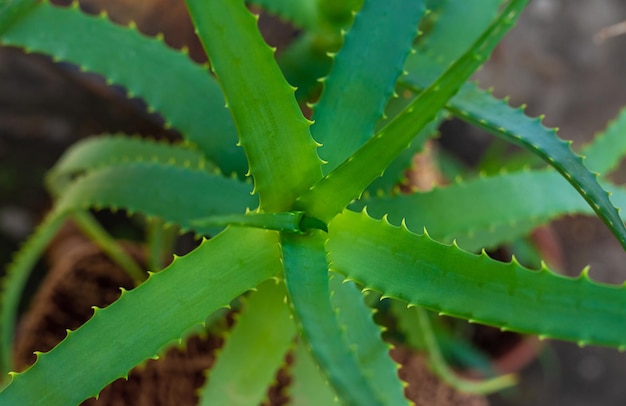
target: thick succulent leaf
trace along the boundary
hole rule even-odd
[[[90,138],[80,141],[68,149],[46,176],[46,182],[50,190],[58,195],[67,184],[77,175],[89,170],[99,169],[106,166],[111,166],[122,163],[143,162],[156,162],[192,168],[204,169],[213,172],[217,169],[214,164],[208,162],[200,151],[184,146],[135,137],[131,137],[119,135],[108,135]]]
[[[272,384],[278,370],[284,363],[285,356],[292,344],[296,331],[289,307],[286,303],[284,285],[274,280],[270,280],[261,284],[256,292],[251,293],[246,299],[242,313],[237,318],[235,326],[227,336],[226,341],[208,375],[207,382],[201,393],[200,405],[209,405],[217,403],[231,405],[259,405],[266,397],[267,388]]]
[[[165,270],[153,275],[144,283],[131,291],[125,291],[115,303],[103,309],[96,309],[94,316],[78,330],[68,333],[68,337],[48,353],[38,355],[36,363],[24,372],[13,374],[13,380],[0,395],[0,405],[73,405],[98,394],[105,385],[127,374],[130,369],[152,357],[156,357],[165,347],[178,341],[185,332],[204,321],[211,312],[228,305],[236,297],[267,279],[277,276],[281,270],[277,233],[253,229],[231,229],[206,242],[186,256],[177,258]],[[237,253],[232,252],[233,245],[239,248]],[[99,343],[95,350],[94,343]]]
[[[403,219],[410,230],[420,233],[425,227],[434,239],[448,243],[454,240],[463,248],[470,251],[494,247],[503,243],[511,242],[527,234],[535,228],[559,217],[572,214],[594,214],[593,210],[557,171],[549,170],[538,170],[502,174],[486,178],[480,177],[472,180],[434,189],[427,192],[418,192],[390,197],[386,196],[373,196],[365,198],[353,204],[352,208],[358,210],[367,207],[367,211],[375,218],[379,219],[386,215],[391,224],[400,225]],[[604,186],[613,190],[613,199],[619,207],[626,207],[626,190],[613,186]]]
[[[324,237],[319,231],[310,235],[302,236],[283,234],[281,240],[286,284],[289,298],[299,327],[315,359],[342,402],[348,405],[382,405],[386,404],[378,396],[357,360],[354,353],[349,347],[341,325],[339,324],[329,297],[328,269],[324,249]]]
[[[294,354],[294,362],[291,370],[292,374],[292,380],[289,389],[289,396],[292,406],[298,406],[339,405],[336,395],[321,373],[318,366],[313,359],[309,351],[304,344],[300,343],[296,346]]]
[[[2,280],[2,290],[0,296],[0,373],[2,377],[0,381],[4,380],[5,374],[11,370],[12,349],[18,306],[31,270],[43,252],[64,222],[65,217],[54,213],[47,216],[15,255]]]
[[[77,7],[63,8],[54,6],[44,1],[0,34],[0,43],[21,47],[28,52],[37,52],[49,55],[55,60],[76,63],[82,70],[98,73],[107,78],[107,83],[125,86],[129,96],[143,98],[151,111],[157,111],[163,115],[167,124],[179,130],[187,140],[198,145],[208,158],[219,165],[225,174],[236,172],[242,176],[246,169],[246,161],[242,150],[236,146],[237,141],[236,132],[232,119],[223,104],[223,97],[219,87],[208,71],[207,67],[194,64],[186,54],[169,48],[161,39],[146,37],[133,28],[116,25],[103,16],[96,17],[83,14]]]
[[[373,311],[365,305],[362,294],[355,284],[345,280],[341,275],[333,274],[330,281],[331,302],[336,312],[339,324],[344,326],[346,339],[356,356],[363,373],[367,376],[378,395],[385,405],[396,405],[409,404],[404,395],[404,387],[398,377],[398,365],[389,357],[390,345],[382,340],[382,328],[373,322]]]
[[[431,85],[417,96],[409,106],[371,139],[352,156],[335,170],[329,174],[298,199],[299,206],[307,210],[311,215],[324,221],[330,220],[354,199],[358,197],[371,182],[382,174],[385,169],[403,149],[407,148],[414,136],[436,117],[437,113],[458,90],[467,79],[486,59],[504,34],[514,23],[517,17],[527,2],[526,0],[513,0],[466,53],[454,63]],[[335,196],[330,202],[325,196]]]
[[[167,164],[148,162],[139,162],[106,167],[94,171],[67,185],[52,212],[25,246],[10,267],[3,285],[1,331],[2,346],[1,351],[2,367],[5,372],[9,365],[9,356],[18,302],[33,265],[68,214],[76,213],[79,224],[86,225],[86,231],[119,261],[128,264],[125,268],[135,269],[135,279],[140,273],[134,265],[129,263],[123,253],[116,252],[116,247],[106,242],[108,238],[93,222],[89,228],[89,218],[79,212],[92,208],[126,209],[131,212],[138,211],[150,216],[157,216],[169,223],[177,223],[184,230],[193,230],[202,234],[214,234],[218,229],[214,227],[204,227],[193,224],[193,219],[218,214],[243,213],[248,207],[256,205],[256,199],[250,195],[251,186],[234,179],[183,166],[178,167]],[[72,160],[65,168],[78,168],[79,160]]]
[[[256,25],[257,18],[250,14],[242,1],[220,0],[187,0],[189,10],[208,55],[215,73],[224,91],[227,103],[238,129],[240,140],[248,158],[249,170],[255,181],[255,192],[259,194],[261,209],[274,212],[287,210],[301,193],[321,178],[321,162],[317,156],[316,145],[310,134],[310,123],[302,114],[294,96],[294,88],[287,84],[274,59],[273,52],[261,36]]]
[[[307,216],[301,211],[294,211],[290,212],[274,213],[252,212],[244,214],[237,214],[215,215],[191,221],[193,225],[203,227],[233,225],[260,228],[290,233],[304,234],[312,229],[320,229],[327,232],[326,225],[318,220]]]
[[[0,0],[0,33],[6,30],[17,21],[25,14],[32,10],[36,6],[39,1],[37,0]]]
[[[352,27],[345,37],[343,46],[334,59],[332,70],[324,82],[324,88],[319,101],[314,108],[313,118],[315,122],[311,129],[314,139],[322,144],[319,150],[320,157],[328,163],[323,168],[325,175],[333,170],[345,160],[373,135],[376,122],[383,112],[386,103],[393,93],[395,84],[402,71],[402,66],[417,32],[417,26],[425,11],[423,1],[405,0],[381,1],[365,1],[360,11],[356,16]]]
[[[453,114],[506,140],[519,145],[538,155],[562,174],[575,188],[613,232],[622,245],[626,248],[626,228],[620,220],[619,214],[611,202],[608,194],[598,183],[597,176],[589,171],[583,163],[582,158],[574,153],[570,147],[570,143],[562,140],[556,136],[556,130],[547,128],[542,124],[541,119],[530,119],[524,114],[523,109],[513,109],[504,102],[494,98],[487,92],[482,91],[476,85],[467,84],[461,90],[450,102],[447,107]]]
[[[607,174],[616,168],[626,154],[626,109],[623,109],[619,114],[608,126],[602,133],[595,137],[595,139],[580,152],[585,158],[585,165],[592,171],[601,174]],[[617,206],[622,208],[625,206]]]
[[[603,285],[591,281],[585,271],[577,278],[570,278],[553,273],[543,267],[540,271],[531,271],[514,262],[505,263],[492,260],[486,254],[476,255],[463,251],[454,245],[444,245],[433,240],[427,235],[417,235],[402,227],[395,227],[382,220],[374,220],[365,213],[345,211],[330,223],[327,247],[332,270],[340,273],[368,289],[380,292],[384,295],[446,314],[518,332],[538,334],[542,337],[574,341],[582,345],[588,344],[605,345],[626,348],[626,289],[622,286]]]
[[[580,193],[613,232],[626,249],[626,230],[608,196],[598,183],[596,178],[585,166],[580,157],[573,153],[568,143],[558,138],[554,129],[548,129],[541,123],[541,119],[530,119],[524,114],[523,109],[513,109],[505,102],[496,99],[488,92],[483,91],[473,84],[466,84],[447,105],[447,109],[460,118],[535,153],[558,170]],[[461,42],[458,38],[471,38],[476,36],[485,20],[481,22],[482,7],[457,0],[451,0],[445,4],[460,3],[453,7],[442,6],[443,11],[423,46],[423,51],[412,55],[408,58],[405,68],[410,74],[402,78],[402,82],[409,85],[414,91],[419,92],[430,84],[460,51],[458,47]],[[496,10],[499,0],[485,0],[485,10]],[[458,27],[462,27],[468,32],[458,33]],[[455,35],[454,40],[450,40],[449,35]],[[469,21],[464,25],[459,21]]]
[[[95,208],[125,209],[130,212],[140,212],[146,215],[159,217],[169,223],[177,224],[184,230],[193,230],[202,234],[212,234],[214,229],[194,224],[193,220],[214,215],[238,213],[244,213],[248,207],[256,206],[256,198],[250,194],[251,186],[234,178],[228,178],[201,170],[156,163],[137,162],[128,164],[106,167],[96,171],[91,171],[68,186],[58,201],[55,210],[65,212]]]

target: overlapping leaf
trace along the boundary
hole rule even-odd
[[[198,169],[203,169],[213,173],[217,169],[212,163],[206,160],[201,152],[195,149],[163,142],[158,142],[140,138],[117,135],[88,138],[77,143],[68,149],[46,176],[47,185],[54,194],[58,195],[71,180],[89,170],[101,169],[106,166],[111,166],[128,163],[155,162]]]
[[[626,229],[621,221],[617,211],[611,202],[607,193],[599,184],[595,175],[586,168],[581,158],[571,150],[570,143],[562,140],[556,136],[556,130],[547,128],[542,124],[541,118],[531,119],[524,114],[523,108],[513,109],[506,102],[496,99],[488,92],[480,90],[475,84],[465,84],[459,91],[457,95],[448,101],[446,108],[456,116],[474,125],[484,129],[508,141],[521,146],[538,155],[562,174],[575,188],[613,232],[622,245],[626,247]],[[430,73],[426,68],[404,79],[411,89],[417,92],[426,87],[439,69],[435,63],[434,68]]]
[[[266,211],[281,211],[289,209],[296,197],[321,177],[321,162],[317,156],[315,143],[311,137],[309,129],[310,123],[302,114],[294,96],[294,90],[283,77],[273,57],[273,52],[261,36],[256,25],[256,18],[250,14],[243,3],[234,1],[227,2],[196,0],[186,0],[202,42],[205,47],[215,73],[223,89],[228,105],[238,129],[241,144],[245,150],[249,165],[249,172],[255,179],[255,192],[259,194],[260,208]],[[226,43],[236,43],[236,47],[223,46]]]
[[[345,211],[329,224],[329,239],[327,245],[333,270],[369,289],[382,292],[386,295],[445,314],[518,332],[538,334],[543,337],[563,339],[585,344],[605,345],[626,348],[626,290],[624,286],[603,285],[592,282],[584,271],[578,278],[569,278],[553,273],[546,269],[531,271],[514,262],[504,263],[492,260],[486,254],[478,255],[468,253],[453,245],[447,246],[433,240],[427,235],[413,234],[403,227],[395,227],[382,220],[373,220],[365,212],[359,213]]]
[[[387,214],[390,222],[397,225],[404,219],[409,229],[420,233],[425,227],[437,241],[451,242],[456,239],[460,246],[470,251],[497,246],[525,235],[535,228],[559,217],[570,214],[593,214],[593,210],[571,186],[554,170],[539,170],[504,174],[486,178],[480,178],[435,189],[431,191],[390,197],[384,196],[374,196],[363,199],[352,206],[356,210],[367,207],[369,213],[377,219]],[[612,186],[613,198],[618,207],[626,207],[626,190]]]
[[[227,178],[201,170],[162,164],[138,162],[130,164],[113,166],[90,172],[73,183],[64,192],[58,201],[55,209],[59,212],[67,212],[92,208],[99,209],[103,208],[124,209],[130,212],[140,212],[146,215],[159,217],[167,222],[179,225],[184,230],[194,230],[199,233],[211,234],[214,229],[195,224],[193,220],[218,214],[244,213],[246,209],[256,206],[256,198],[250,195],[251,185],[232,178]]]
[[[151,109],[163,115],[167,124],[179,130],[187,140],[198,145],[207,158],[218,164],[224,174],[239,173],[243,178],[246,168],[246,161],[242,150],[236,146],[237,139],[233,121],[224,106],[222,93],[206,67],[193,63],[186,54],[169,48],[162,40],[146,37],[133,28],[116,25],[103,16],[95,17],[84,14],[77,7],[59,8],[43,0],[0,32],[0,44],[23,47],[27,52],[37,52],[49,55],[56,61],[67,61],[78,65],[81,69],[103,75],[109,84],[123,85],[131,97],[141,97]],[[9,7],[15,7],[26,2],[22,1]]]
[[[229,305],[230,301],[265,280],[277,276],[280,270],[277,233],[263,230],[245,229],[230,229],[216,238],[206,241],[198,248],[184,257],[177,258],[168,268],[152,276],[143,284],[131,291],[124,292],[119,300],[106,308],[96,310],[92,318],[48,353],[38,355],[36,363],[24,373],[15,374],[0,398],[0,405],[72,405],[98,394],[102,387],[118,378],[126,376],[131,368],[158,354],[164,347],[178,341],[190,328],[202,323],[211,312]],[[228,249],[235,244],[242,250],[235,255]],[[130,331],[134,339],[127,339]],[[98,342],[97,352],[92,346]]]
[[[343,46],[333,61],[333,68],[324,82],[324,89],[320,98],[314,109],[312,132],[314,138],[323,145],[319,149],[320,156],[326,163],[323,168],[325,175],[333,170],[345,160],[373,135],[376,122],[382,114],[388,99],[392,96],[395,84],[402,71],[402,66],[417,32],[417,26],[425,10],[422,1],[396,0],[388,2],[366,2],[355,18],[353,25],[345,37]]]
[[[278,370],[284,363],[285,356],[293,341],[296,331],[289,308],[285,301],[285,291],[283,283],[279,284],[273,279],[259,285],[258,291],[251,293],[245,302],[245,309],[237,318],[235,326],[229,334],[224,347],[220,350],[216,362],[208,373],[207,383],[201,392],[200,405],[211,405],[219,402],[233,406],[240,405],[244,406],[260,404],[265,400],[267,388],[271,385]]]
[[[289,394],[291,402],[295,406],[335,405],[339,404],[336,396],[313,359],[309,351],[303,343],[299,343],[296,347],[294,354],[295,358],[292,370],[293,381],[290,386]]]
[[[298,199],[298,204],[312,215],[327,222],[353,200],[359,196],[372,181],[381,175],[384,170],[402,150],[406,148],[417,133],[436,117],[437,113],[458,90],[471,74],[484,62],[500,39],[513,24],[527,2],[523,0],[513,0],[502,12],[498,19],[494,21],[481,37],[433,83],[425,90],[419,94],[409,106],[339,167],[329,174]],[[334,196],[330,202],[325,196]]]
[[[330,302],[328,274],[322,235],[300,236],[284,236],[281,240],[286,284],[289,298],[293,306],[293,311],[302,334],[318,364],[341,400],[345,403],[356,405],[384,405],[383,400],[361,368],[355,355],[349,347],[341,327],[338,322]]]

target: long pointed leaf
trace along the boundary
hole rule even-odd
[[[244,406],[261,404],[279,368],[283,365],[285,356],[293,341],[296,331],[289,307],[285,302],[285,289],[283,283],[279,284],[274,280],[270,280],[258,286],[258,291],[251,293],[245,302],[244,310],[238,317],[235,326],[229,334],[226,341],[208,375],[208,381],[201,393],[200,405],[225,404],[232,406],[240,405]]]
[[[500,39],[512,25],[527,2],[526,0],[513,0],[476,43],[441,76],[425,90],[399,115],[338,168],[329,174],[298,199],[298,204],[313,216],[324,221],[329,221],[354,199],[358,197],[371,182],[378,177],[400,152],[408,146],[415,135],[435,117],[437,113],[458,90],[471,74],[484,62]],[[324,196],[336,196],[332,201],[328,201]]]
[[[360,11],[356,16],[352,27],[345,37],[343,46],[334,59],[332,70],[324,82],[324,89],[319,101],[315,106],[313,118],[315,122],[311,129],[314,138],[323,145],[319,149],[320,157],[328,163],[323,168],[325,175],[333,170],[346,159],[373,135],[376,122],[382,114],[388,99],[392,96],[395,84],[402,71],[402,66],[417,32],[417,26],[425,11],[423,1],[405,0],[382,1],[365,1]]]
[[[480,177],[472,180],[423,192],[393,196],[373,196],[365,198],[354,204],[352,208],[358,210],[366,206],[369,214],[379,219],[386,215],[392,224],[400,225],[403,219],[409,229],[418,232],[426,228],[434,239],[449,243],[454,240],[466,250],[473,251],[483,248],[491,248],[503,243],[507,243],[525,235],[537,227],[565,215],[578,214],[594,214],[593,210],[561,175],[551,169],[503,174],[485,178]],[[623,188],[611,187],[613,193],[612,197],[618,207],[626,208],[626,192]]]
[[[373,311],[365,305],[362,294],[354,283],[347,281],[340,275],[334,274],[330,279],[331,302],[336,311],[339,324],[344,326],[346,339],[356,356],[361,369],[377,392],[377,396],[387,405],[404,405],[408,403],[404,395],[404,388],[398,377],[399,366],[389,357],[390,345],[382,340],[382,328],[373,322]]]
[[[542,124],[541,119],[530,119],[524,114],[522,109],[513,109],[503,102],[496,99],[490,94],[481,90],[476,85],[466,84],[459,92],[447,105],[447,109],[457,116],[508,141],[519,145],[538,155],[562,174],[587,202],[611,230],[625,249],[626,247],[626,228],[620,220],[619,214],[611,202],[608,194],[600,185],[595,174],[591,173],[584,164],[581,157],[575,154],[570,147],[571,143],[562,140],[556,136],[556,130],[547,128]]]
[[[206,241],[198,248],[184,257],[177,258],[168,268],[152,276],[143,284],[131,291],[126,292],[113,304],[103,309],[97,309],[91,319],[48,353],[38,355],[36,363],[23,373],[13,374],[13,380],[0,395],[0,405],[73,405],[98,394],[105,385],[127,374],[130,369],[151,357],[157,356],[164,348],[180,339],[185,332],[204,321],[211,312],[229,305],[231,300],[265,280],[278,275],[280,268],[277,233],[250,229],[231,229],[213,239]],[[241,251],[234,255],[229,248],[237,245]],[[95,350],[93,342],[99,343]]]
[[[446,108],[460,118],[468,122],[529,150],[538,155],[564,175],[609,227],[626,249],[626,229],[620,220],[617,212],[611,203],[606,192],[601,188],[596,179],[586,168],[581,159],[571,151],[569,144],[557,138],[555,130],[544,127],[539,119],[530,119],[523,113],[523,109],[513,109],[504,102],[495,99],[490,93],[482,91],[475,84],[467,84],[462,87],[457,95],[447,104]],[[485,0],[479,5],[458,0],[451,0],[442,4],[443,12],[422,47],[421,51],[410,56],[404,67],[410,74],[402,78],[401,83],[411,85],[414,91],[420,91],[428,86],[434,79],[460,51],[458,47],[463,41],[458,38],[450,40],[449,35],[471,38],[476,35],[490,12],[496,10],[499,0]],[[458,32],[459,25],[463,27],[463,32]],[[468,24],[458,24],[466,19]],[[485,9],[490,11],[481,14]],[[601,165],[594,170],[602,169]],[[607,161],[615,160],[607,157]],[[611,155],[616,155],[614,150]]]
[[[8,29],[13,24],[17,22],[24,15],[33,9],[39,2],[39,0],[0,0],[0,33]]]
[[[285,280],[290,300],[293,306],[293,311],[302,333],[319,365],[343,403],[350,405],[384,405],[368,381],[356,359],[354,353],[349,349],[344,334],[331,306],[329,296],[328,273],[322,235],[318,233],[306,236],[283,235],[281,240],[285,273]]]
[[[93,171],[67,186],[47,220],[41,226],[9,269],[8,276],[3,285],[1,329],[2,345],[1,349],[2,369],[7,370],[18,301],[33,265],[66,216],[74,212],[92,208],[126,209],[131,212],[139,211],[149,216],[157,216],[168,222],[180,225],[183,230],[192,230],[204,234],[213,234],[217,229],[194,224],[193,219],[218,214],[242,213],[256,201],[250,194],[251,186],[234,179],[230,179],[200,170],[153,163],[139,163],[106,167],[98,171]]]
[[[413,234],[404,227],[395,227],[384,221],[373,220],[367,214],[345,211],[329,224],[329,239],[327,245],[333,270],[342,274],[366,288],[382,292],[387,296],[403,300],[411,304],[420,305],[441,313],[514,331],[537,334],[545,338],[555,338],[574,341],[581,345],[592,344],[626,348],[626,287],[600,284],[591,281],[585,271],[577,278],[570,278],[553,273],[546,269],[531,271],[514,262],[505,263],[492,260],[486,254],[478,255],[468,253],[453,245],[447,246],[433,240],[427,235]]]
[[[192,148],[140,138],[117,135],[90,138],[80,141],[67,150],[55,165],[46,175],[46,182],[49,188],[57,195],[76,176],[88,170],[98,169],[122,163],[145,162],[157,162],[186,167],[204,169],[210,172],[214,172],[216,168],[212,163],[207,161],[201,152]]]
[[[224,91],[227,103],[238,129],[240,142],[246,153],[249,165],[249,172],[255,179],[255,192],[259,194],[261,209],[268,211],[283,211],[289,209],[297,196],[321,178],[321,162],[317,156],[315,143],[310,135],[310,123],[302,114],[294,96],[294,89],[288,85],[274,59],[273,52],[262,38],[256,25],[257,20],[245,7],[243,1],[223,0],[187,0],[189,10],[217,77]],[[234,48],[224,44],[238,44]]]
[[[224,173],[238,172],[242,177],[247,165],[242,150],[236,146],[237,138],[233,122],[223,104],[223,96],[217,83],[211,76],[206,67],[195,64],[184,53],[169,48],[162,40],[146,37],[133,28],[119,26],[102,17],[87,16],[76,7],[60,8],[45,2],[40,3],[0,34],[1,44],[23,47],[27,52],[40,52],[51,56],[58,61],[66,61],[76,64],[83,70],[97,73],[106,76],[108,83],[120,85],[126,88],[130,96],[144,98],[150,110],[156,110],[163,115],[167,124],[179,130],[187,140],[198,145],[208,158],[219,165]]]
[[[195,230],[200,233],[212,234],[213,229],[193,223],[193,220],[213,215],[243,213],[248,208],[256,205],[255,197],[250,195],[251,186],[236,179],[228,178],[200,170],[154,163],[137,163],[113,166],[90,172],[68,186],[58,201],[55,210],[62,212],[68,212],[90,208],[126,209],[131,212],[140,212],[150,216],[157,216],[168,222],[180,225],[183,230]]]
[[[294,365],[292,369],[293,376],[289,393],[291,402],[295,406],[339,405],[336,395],[321,373],[318,366],[313,359],[309,351],[303,343],[299,343],[296,347]]]

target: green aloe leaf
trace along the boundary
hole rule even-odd
[[[619,214],[611,202],[608,194],[600,185],[595,174],[591,173],[584,165],[581,157],[575,154],[570,147],[571,142],[564,141],[556,136],[556,130],[547,128],[541,123],[541,118],[531,119],[524,114],[523,109],[513,109],[504,102],[496,99],[487,92],[482,91],[474,85],[468,84],[448,103],[448,108],[453,114],[506,140],[519,145],[535,153],[551,165],[564,176],[608,226],[623,246],[626,248],[626,228],[620,218]]]
[[[540,118],[532,119],[525,115],[523,108],[514,109],[505,102],[494,98],[491,93],[480,89],[474,84],[465,84],[456,95],[445,107],[456,116],[493,134],[525,148],[538,155],[562,174],[580,194],[612,231],[622,245],[626,248],[626,228],[620,220],[620,216],[609,198],[609,194],[598,183],[597,176],[588,170],[581,157],[575,154],[570,147],[571,142],[564,141],[557,137],[555,129],[546,128],[542,123]],[[411,75],[405,79],[405,85],[409,83],[413,91],[418,92],[431,81],[432,73],[423,76]],[[616,156],[606,159],[610,162],[616,160]],[[594,155],[591,160],[599,160]]]
[[[252,229],[230,229],[205,243],[184,257],[178,258],[164,270],[152,276],[140,286],[130,291],[124,291],[119,300],[104,309],[96,309],[94,316],[78,330],[68,333],[68,337],[47,354],[39,353],[35,364],[22,373],[14,373],[11,382],[0,395],[0,405],[73,405],[98,394],[105,385],[127,374],[130,369],[152,357],[156,357],[165,347],[174,343],[193,327],[203,323],[210,313],[222,307],[227,307],[233,299],[267,279],[277,276],[281,270],[277,233]],[[234,255],[229,248],[235,245],[241,250]],[[99,343],[96,351],[93,343]]]
[[[38,0],[0,0],[0,33],[6,30],[23,16],[34,8],[39,2]]]
[[[292,344],[296,331],[289,307],[285,301],[285,286],[273,279],[260,284],[257,291],[252,293],[246,298],[243,311],[237,318],[235,326],[227,336],[226,341],[208,375],[207,383],[201,392],[200,405],[212,405],[216,402],[233,406],[240,405],[244,406],[261,404],[266,397],[267,388],[271,385],[279,368],[284,365],[285,356]]]
[[[9,365],[10,344],[15,323],[15,316],[19,299],[32,267],[67,215],[93,208],[125,209],[130,212],[140,212],[148,216],[156,216],[171,224],[181,225],[182,230],[193,230],[201,234],[214,234],[218,229],[209,226],[205,227],[193,223],[194,219],[210,216],[245,212],[248,207],[256,205],[256,199],[250,195],[251,185],[244,183],[233,178],[227,178],[198,169],[182,166],[178,167],[156,162],[137,162],[132,164],[110,166],[91,171],[66,187],[48,218],[25,246],[23,251],[9,268],[8,277],[3,284],[2,307],[2,365],[5,371]]]
[[[313,137],[323,145],[319,149],[320,157],[328,163],[323,166],[324,174],[328,173],[336,168],[373,135],[376,122],[382,114],[388,99],[392,96],[395,84],[402,71],[402,66],[417,32],[417,26],[425,11],[423,1],[404,0],[383,1],[366,1],[354,20],[353,26],[345,36],[344,45],[334,58],[332,70],[324,82],[324,88],[319,101],[314,108],[313,118],[315,122],[311,129]]]
[[[345,335],[336,317],[329,298],[328,268],[325,256],[323,235],[318,232],[307,236],[283,235],[281,239],[285,277],[288,294],[298,326],[314,357],[342,402],[349,405],[382,405],[386,404],[378,396],[375,389],[365,375],[354,354],[347,344]]]
[[[204,227],[232,225],[260,228],[285,232],[290,233],[302,234],[313,229],[320,229],[327,232],[326,225],[318,220],[306,216],[304,212],[300,211],[295,211],[291,212],[273,213],[253,212],[242,214],[237,214],[215,215],[195,220],[190,223],[197,227]]]
[[[157,111],[163,115],[168,126],[172,126],[179,130],[187,140],[198,145],[208,159],[218,164],[225,174],[236,172],[242,177],[246,169],[246,161],[242,149],[236,146],[237,136],[232,119],[224,106],[222,92],[206,66],[195,65],[184,52],[171,49],[161,39],[146,37],[134,28],[116,25],[103,16],[89,16],[81,12],[78,7],[60,8],[45,2],[39,3],[0,34],[0,44],[23,47],[27,51],[47,54],[57,61],[64,61],[76,64],[83,70],[100,74],[107,78],[107,82],[125,87],[130,97],[140,97],[147,103],[149,111]]]
[[[329,174],[298,199],[298,204],[313,216],[324,221],[329,221],[354,199],[359,197],[365,188],[375,179],[381,175],[384,170],[402,150],[406,148],[417,133],[436,117],[437,113],[458,90],[471,74],[484,62],[500,39],[512,25],[527,2],[526,0],[512,0],[501,14],[465,54],[448,68],[435,82],[417,96],[409,106],[371,139],[352,156],[335,170]],[[325,196],[335,196],[330,202]]]
[[[456,245],[444,245],[433,240],[427,235],[417,235],[402,227],[395,227],[384,221],[371,219],[365,212],[359,213],[345,211],[329,224],[329,238],[327,244],[332,270],[359,284],[365,288],[381,292],[386,296],[395,298],[445,314],[518,332],[538,334],[542,337],[574,341],[581,345],[592,344],[626,348],[626,287],[600,284],[591,281],[585,271],[577,278],[570,278],[553,273],[543,267],[540,271],[531,271],[514,262],[505,263],[492,260],[486,254],[476,255],[460,250]]]
[[[69,182],[78,175],[87,171],[120,164],[138,162],[156,162],[178,166],[203,169],[212,173],[217,169],[214,164],[206,160],[201,152],[188,146],[177,145],[164,142],[160,142],[142,138],[119,135],[107,135],[82,140],[75,144],[67,150],[51,170],[46,175],[46,182],[50,190],[59,195]]]
[[[612,204],[606,191],[601,188],[596,178],[584,165],[581,158],[572,152],[569,142],[565,142],[556,136],[556,130],[547,128],[542,124],[541,119],[531,119],[524,114],[523,108],[517,109],[512,108],[505,102],[496,99],[488,92],[480,90],[475,84],[465,84],[445,107],[456,116],[493,134],[527,149],[536,154],[558,170],[576,189],[610,228],[622,245],[626,248],[626,228],[619,219],[619,215]],[[437,21],[423,46],[423,51],[412,55],[407,60],[405,68],[410,74],[402,79],[400,83],[418,93],[429,86],[451,60],[460,55],[459,44],[463,42],[457,38],[451,40],[450,35],[458,35],[462,38],[472,38],[485,23],[484,16],[477,15],[479,10],[483,11],[482,7],[457,0],[450,0],[442,6],[445,11]],[[496,10],[499,1],[494,0],[484,0],[486,10]],[[457,27],[464,27],[465,32],[459,33]],[[455,3],[466,3],[450,7]],[[465,20],[472,23],[461,24]]]
[[[266,211],[287,211],[298,196],[321,178],[321,163],[316,152],[317,145],[310,136],[310,123],[302,114],[294,96],[294,90],[283,77],[274,59],[273,51],[263,40],[256,25],[257,20],[246,8],[243,1],[219,0],[187,0],[189,10],[217,77],[223,89],[228,105],[238,129],[240,140],[248,159],[249,172],[255,179],[255,192],[259,194],[260,208]],[[223,46],[227,43],[236,43],[237,47]]]
[[[294,364],[292,368],[292,382],[289,389],[289,395],[291,403],[295,406],[339,405],[338,400],[335,394],[322,374],[318,366],[313,359],[309,351],[303,343],[299,343],[296,347],[294,355]]]
[[[343,326],[348,344],[353,350],[361,369],[377,392],[377,396],[382,400],[385,405],[405,405],[409,403],[404,396],[404,387],[398,376],[399,365],[394,362],[389,356],[390,346],[382,340],[382,328],[373,322],[373,312],[365,303],[361,292],[353,282],[347,281],[340,275],[332,274],[330,282],[331,302],[335,310],[339,324]]]
[[[92,208],[124,209],[131,213],[140,212],[149,217],[154,216],[162,218],[166,222],[179,225],[184,230],[193,230],[202,234],[212,234],[214,229],[195,224],[192,220],[213,215],[244,213],[247,208],[257,205],[255,197],[250,195],[251,185],[232,178],[227,178],[201,170],[156,163],[136,163],[112,166],[88,173],[71,184],[59,199],[55,208],[58,212],[69,212]]]
[[[464,249],[474,251],[484,248],[492,248],[512,241],[527,234],[535,228],[565,215],[582,214],[594,214],[592,209],[561,175],[551,169],[500,174],[490,177],[481,177],[428,191],[394,196],[373,196],[362,199],[351,206],[355,211],[366,207],[369,214],[379,219],[385,215],[390,223],[400,225],[403,220],[408,228],[415,232],[421,232],[425,227],[433,238],[439,241],[450,243],[455,240]],[[618,207],[626,207],[626,189],[605,184],[606,189],[612,190],[612,196]]]

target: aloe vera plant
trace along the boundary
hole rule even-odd
[[[625,114],[585,151],[586,163],[552,130],[467,81],[484,62],[524,8],[526,0],[432,1],[409,0],[346,2],[339,7],[326,0],[294,2],[263,0],[252,2],[292,22],[304,32],[278,59],[260,35],[255,18],[240,0],[187,0],[188,10],[211,63],[210,67],[193,63],[184,53],[167,47],[162,40],[110,22],[105,15],[87,16],[76,6],[65,8],[34,0],[0,1],[0,41],[99,73],[112,84],[125,86],[130,97],[140,97],[185,137],[178,145],[110,134],[86,140],[69,150],[46,179],[56,204],[10,266],[2,285],[1,356],[3,372],[9,372],[17,304],[33,263],[63,222],[71,217],[129,271],[138,284],[105,309],[95,309],[92,318],[23,372],[12,372],[0,397],[0,405],[69,405],[97,395],[103,387],[177,342],[217,311],[245,295],[246,303],[199,396],[202,403],[259,405],[288,351],[295,352],[289,396],[293,403],[377,405],[407,404],[397,369],[361,292],[374,291],[404,308],[416,306],[422,331],[430,330],[421,308],[509,330],[588,344],[626,348],[626,293],[623,287],[597,284],[583,271],[577,279],[560,276],[545,267],[530,271],[514,260],[507,264],[473,252],[508,242],[557,217],[570,213],[597,214],[626,247],[626,230],[616,207],[624,206],[626,192],[586,169],[606,173],[618,163],[624,149],[619,137],[625,126]],[[434,133],[438,122],[452,114],[541,156],[551,167],[481,177],[425,192],[399,194],[397,186],[415,151]],[[195,250],[148,276],[117,247],[88,211],[109,208],[147,216],[157,257],[159,236],[167,226],[208,236]],[[314,93],[312,80],[323,77],[323,89],[309,121],[298,104]],[[293,83],[306,90],[296,95]]]

